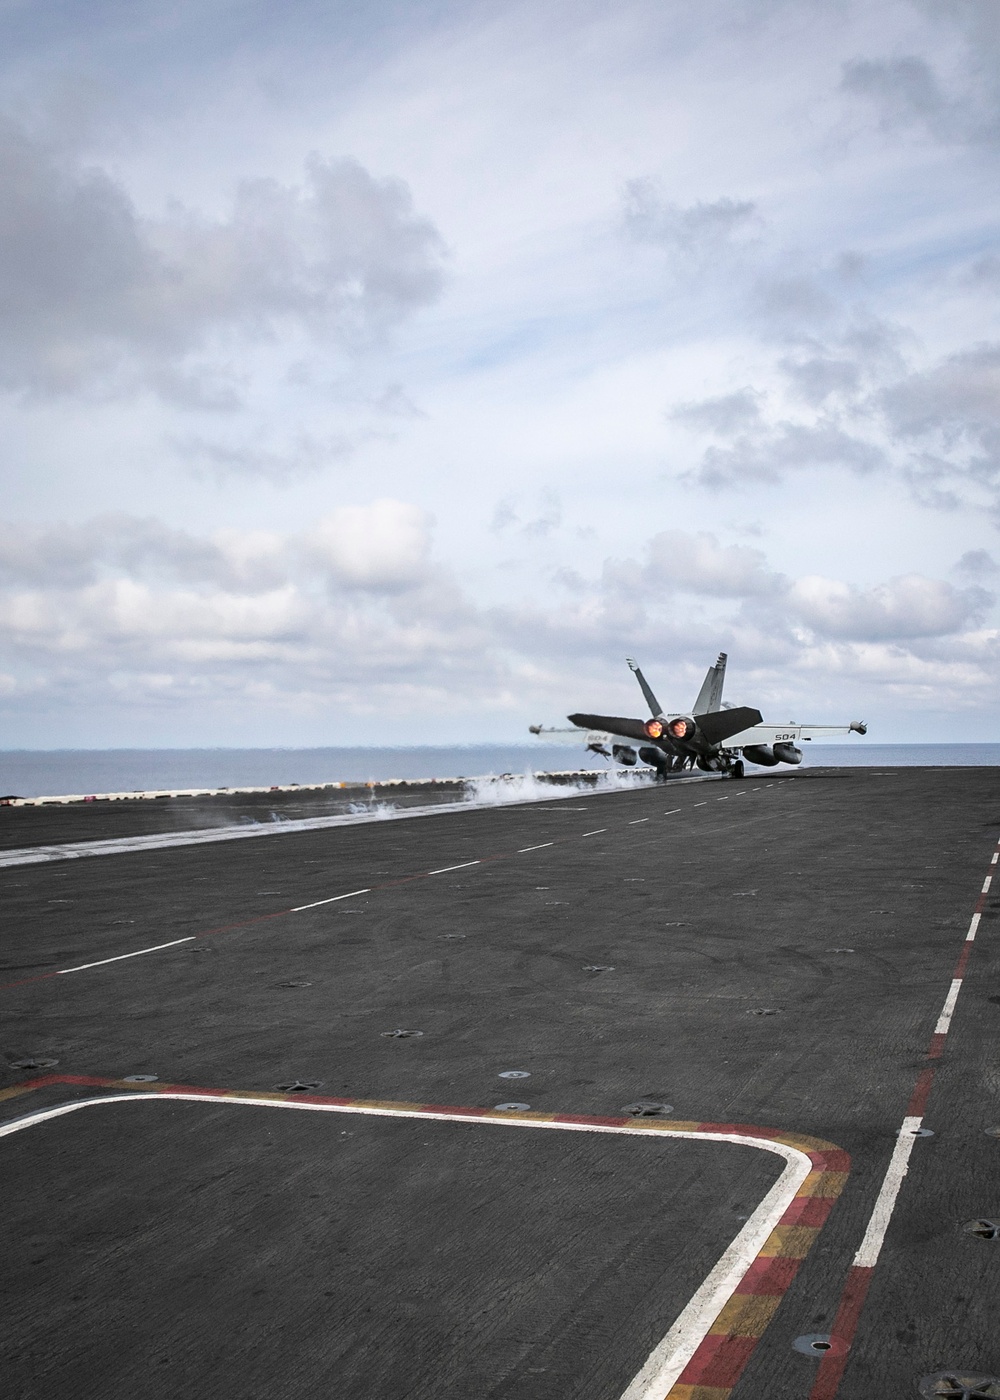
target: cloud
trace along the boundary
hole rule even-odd
[[[820,420],[810,424],[781,422],[755,433],[744,434],[729,447],[711,446],[704,453],[699,466],[689,475],[690,479],[713,489],[731,488],[755,482],[777,483],[790,471],[820,468],[844,469],[860,474],[871,472],[885,464],[885,455],[878,446],[845,431],[834,422]]]
[[[1000,566],[988,551],[981,549],[964,553],[955,566],[956,572],[964,574],[974,578],[982,578],[994,576],[1000,572]]]
[[[345,506],[334,511],[305,537],[303,548],[310,560],[320,565],[336,583],[374,591],[402,589],[413,585],[427,576],[430,550],[430,517],[417,506],[390,499],[380,499],[367,506]]]
[[[635,238],[689,253],[711,252],[728,243],[741,241],[757,228],[758,221],[756,203],[724,197],[710,203],[700,202],[684,207],[662,198],[654,181],[648,178],[635,178],[626,184],[623,196],[625,229]]]
[[[558,595],[537,592],[526,602],[487,606],[459,584],[434,556],[429,515],[413,503],[381,499],[335,510],[304,532],[226,529],[203,537],[126,515],[99,517],[79,527],[0,531],[0,642],[4,650],[5,706],[33,705],[68,714],[84,703],[129,716],[133,734],[148,710],[230,716],[230,725],[258,716],[327,716],[334,736],[346,738],[354,716],[393,715],[392,739],[400,714],[558,716],[590,694],[603,705],[627,705],[636,698],[620,663],[625,651],[669,658],[676,703],[688,704],[708,660],[721,647],[740,659],[740,695],[755,704],[804,684],[814,694],[820,667],[826,688],[850,676],[927,699],[964,683],[980,693],[996,670],[997,633],[973,630],[991,597],[980,587],[961,588],[913,574],[863,590],[827,577],[788,578],[771,568],[763,550],[724,543],[708,531],[661,530],[633,557],[607,561],[601,571],[577,572]],[[959,567],[972,581],[988,578],[992,561],[969,555]],[[936,692],[929,679],[936,664],[942,679]]]
[[[722,546],[713,534],[704,531],[693,535],[679,530],[658,532],[649,542],[643,584],[653,590],[667,585],[678,590],[714,597],[772,596],[782,585],[781,576],[766,568],[766,557],[761,550],[739,545]]]
[[[688,428],[727,436],[755,424],[760,420],[763,394],[748,387],[729,394],[694,402],[683,403],[668,412],[668,419]]]
[[[817,576],[799,578],[790,589],[787,602],[794,614],[820,636],[861,641],[897,641],[954,634],[974,620],[992,600],[978,589],[958,590],[948,583],[910,573],[864,591],[846,583]]]
[[[883,391],[880,402],[890,432],[904,444],[913,444],[903,471],[919,498],[931,506],[954,508],[964,499],[954,487],[984,490],[992,497],[1000,524],[1000,345],[985,344],[948,356],[927,370],[907,376]]]
[[[42,394],[67,393],[95,384],[123,389],[141,384],[188,406],[230,407],[239,401],[238,388],[220,367],[192,366],[192,356],[215,353],[227,339],[270,343],[289,335],[305,335],[317,346],[351,355],[384,339],[406,316],[435,299],[442,285],[443,241],[433,225],[414,214],[410,193],[403,181],[376,178],[354,160],[310,157],[300,186],[261,177],[238,184],[229,214],[216,220],[175,205],[160,219],[142,217],[124,187],[102,169],[83,166],[6,119],[0,121],[0,357],[0,387]]]
[[[994,144],[1000,137],[1000,86],[996,78],[1000,47],[995,4],[990,0],[913,0],[915,10],[922,11],[932,25],[923,34],[925,53],[905,53],[887,57],[854,59],[843,64],[841,87],[844,92],[870,101],[878,113],[881,129],[890,132],[908,128],[919,129],[945,144]]]
[[[890,60],[858,60],[844,64],[841,84],[843,91],[872,99],[879,109],[883,126],[887,128],[919,121],[933,129],[939,128],[949,112],[950,105],[927,62],[919,57],[912,55]]]

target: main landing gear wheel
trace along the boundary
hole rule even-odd
[[[744,764],[742,760],[736,760],[731,766],[729,772],[729,776],[734,779],[740,779],[744,778],[745,774]]]

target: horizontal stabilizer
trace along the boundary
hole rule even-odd
[[[740,707],[697,716],[697,723],[703,735],[711,744],[719,744],[762,722],[762,716],[758,710],[748,707]]]
[[[602,731],[641,742],[649,742],[649,737],[645,729],[644,722],[639,719],[585,714],[568,715],[570,722],[584,729]],[[745,729],[751,721],[744,720],[740,727]]]

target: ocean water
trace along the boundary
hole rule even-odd
[[[607,763],[571,746],[495,746],[382,748],[74,750],[0,752],[0,795],[36,796],[205,787],[257,787],[349,781],[367,782],[395,778],[455,778],[532,770],[596,769]]]
[[[73,750],[0,752],[0,793],[26,797],[196,787],[231,787],[381,780],[391,778],[446,778],[572,769],[603,770],[608,763],[573,746],[525,745],[390,748]],[[804,745],[803,766],[1000,766],[1000,744],[872,744],[861,740]],[[793,771],[783,766],[778,770],[749,769],[753,772]]]

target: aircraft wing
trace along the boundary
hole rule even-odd
[[[758,723],[734,733],[727,742],[729,747],[740,748],[750,745],[770,745],[776,742],[787,742],[806,741],[856,733],[863,734],[867,732],[867,726],[861,722],[851,722],[843,725],[771,725]],[[724,714],[734,714],[738,712],[728,711]]]
[[[569,721],[583,729],[603,731],[611,735],[621,737],[630,741],[643,743],[650,742],[643,721],[631,718],[583,714],[568,715]]]
[[[592,742],[599,743],[610,742],[612,737],[610,733],[603,731],[583,732],[580,727],[568,728],[547,727],[539,725],[530,727],[530,732],[539,738],[542,742],[556,744],[578,745],[583,742],[588,744]]]
[[[758,710],[748,707],[740,707],[697,715],[695,719],[702,733],[710,744],[729,743],[734,735],[760,724],[762,717]]]

